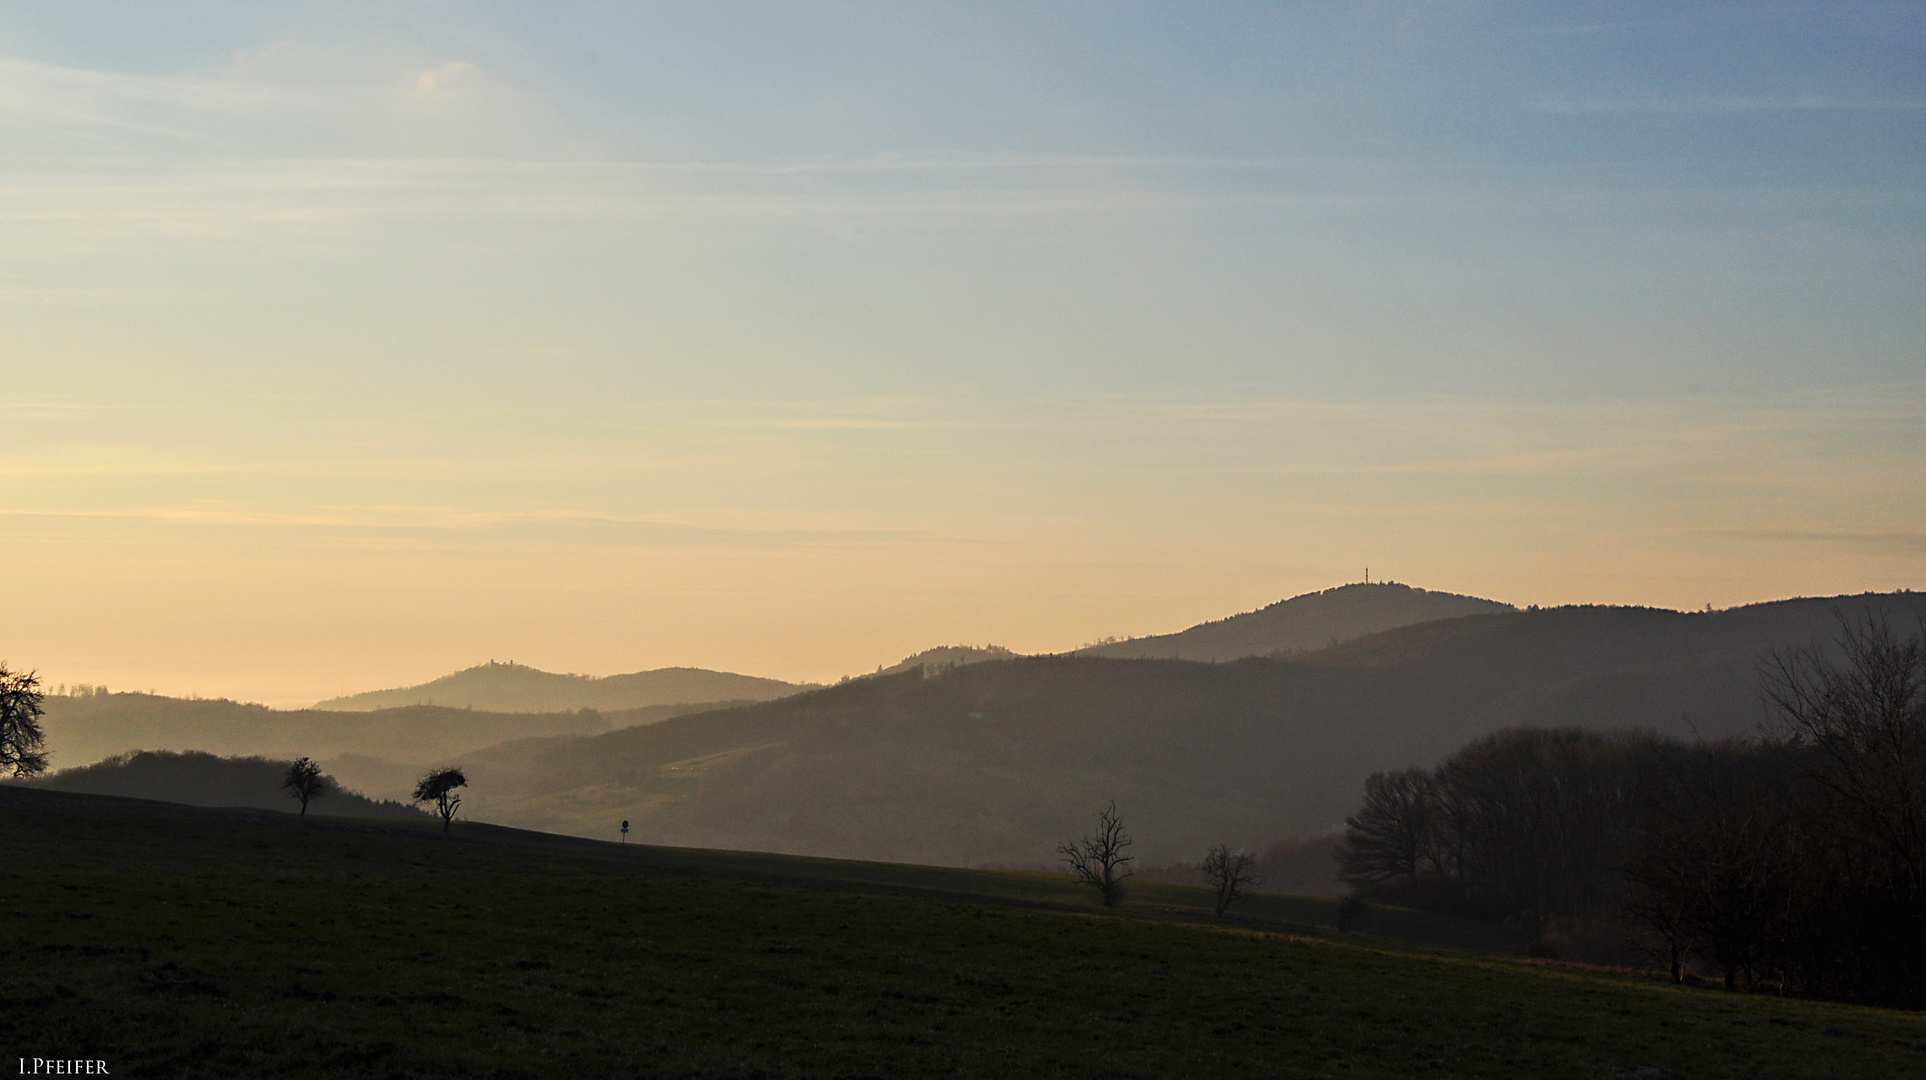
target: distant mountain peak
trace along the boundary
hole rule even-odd
[[[1512,605],[1486,599],[1419,588],[1396,582],[1359,582],[1298,595],[1255,610],[1199,624],[1176,633],[1103,643],[1077,650],[1077,654],[1118,658],[1180,659],[1218,662],[1253,656],[1286,656],[1314,651],[1370,634],[1440,619],[1517,610]]]
[[[491,660],[415,686],[353,694],[317,703],[316,710],[361,711],[425,704],[474,708],[497,712],[562,712],[580,709],[615,710],[709,702],[770,700],[809,688],[776,680],[697,668],[672,667],[604,677],[548,672],[511,661]]]

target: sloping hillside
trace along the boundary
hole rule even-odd
[[[1354,807],[1364,776],[1375,770],[1436,761],[1473,737],[1515,723],[1654,727],[1686,738],[1745,733],[1764,720],[1755,670],[1762,650],[1829,634],[1835,610],[1873,606],[1904,612],[1916,598],[1903,595],[1780,602],[1710,614],[1627,608],[1569,608],[1484,615],[1392,631],[1300,661],[1250,659],[1224,664],[1072,656],[1027,658],[861,680],[773,703],[695,715],[593,737],[531,741],[469,755],[474,812],[485,819],[587,835],[607,835],[622,818],[653,842],[960,864],[1053,862],[1055,843],[1084,827],[1094,807],[1114,796],[1124,808],[1147,862],[1193,860],[1213,841],[1251,846],[1335,828]]]
[[[793,694],[807,687],[769,679],[695,668],[667,668],[603,677],[550,673],[520,664],[488,662],[416,686],[360,693],[317,703],[314,709],[334,711],[367,711],[416,705],[434,705],[504,712],[560,712],[590,709],[609,711],[682,704],[769,700]]]
[[[1254,656],[1286,656],[1315,650],[1365,635],[1434,620],[1514,610],[1510,605],[1457,594],[1429,591],[1395,583],[1346,585],[1281,601],[1264,608],[1195,626],[1180,632],[1095,645],[1079,651],[1081,655],[1121,658],[1176,659],[1219,662]]]
[[[28,786],[50,790],[156,800],[205,807],[250,807],[291,812],[299,806],[281,786],[290,762],[256,757],[232,758],[197,752],[162,752],[130,753],[90,765],[67,769],[27,782]],[[424,812],[396,801],[377,801],[336,785],[310,804],[310,813],[334,817],[428,819]]]
[[[1926,1055],[1919,1014],[1670,985],[1651,978],[1401,944],[1397,939],[1509,945],[1504,929],[1376,907],[1359,933],[1328,934],[1335,902],[1255,895],[1215,919],[1205,890],[1136,881],[1121,907],[1106,910],[1063,875],[952,870],[580,841],[471,823],[348,822],[245,810],[216,810],[0,786],[0,879],[10,953],[0,1031],[4,1053],[83,1053],[117,1076],[255,1080],[261,1077],[716,1077],[801,1078],[1338,1077],[1691,1077],[1695,1080],[1872,1080],[1920,1076]]]

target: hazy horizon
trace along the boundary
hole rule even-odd
[[[0,637],[0,659],[63,682],[293,704],[424,681],[492,658],[596,676],[681,665],[822,683],[946,643],[1058,652],[1101,638],[1167,633],[1363,576],[1519,604],[1610,603],[1693,608],[1920,586],[1926,548],[1926,4],[1567,5],[1526,12],[1472,5],[629,5],[503,3],[465,5],[15,3],[0,15],[0,372],[6,376],[0,539],[20,612]]]
[[[385,686],[366,686],[359,689],[348,689],[333,697],[311,700],[302,698],[277,701],[239,694],[203,694],[196,691],[171,691],[139,686],[120,686],[76,680],[71,683],[55,679],[43,673],[43,690],[48,693],[86,692],[151,693],[161,696],[200,700],[222,699],[286,710],[306,710],[357,696],[365,696],[410,689],[448,677],[494,666],[530,668],[545,675],[562,676],[573,679],[610,680],[630,675],[679,670],[692,670],[690,665],[666,665],[658,667],[600,672],[586,672],[560,668],[549,669],[510,658],[491,657],[485,660],[463,664],[456,668],[423,673],[408,682]],[[1001,650],[1016,658],[1063,655],[1108,645],[1119,645],[1142,639],[1162,639],[1176,636],[1183,630],[1202,630],[1236,616],[1250,614],[1270,605],[1261,604],[1256,607],[1209,618],[1166,632],[1154,631],[1146,634],[1093,639],[1059,649],[1045,649],[1032,652],[1009,650],[995,642],[968,643],[951,642],[916,651],[896,660],[899,664],[915,659],[922,654],[953,649]],[[846,672],[837,677],[815,680],[784,680],[800,688],[820,688],[844,679],[871,674],[892,666],[889,660],[869,667]],[[1689,614],[1705,610],[1728,610],[1709,604],[1702,608],[1631,605],[1662,610],[1682,611]],[[1793,599],[1810,599],[1815,597],[1773,597],[1730,607],[1744,607]],[[772,678],[755,672],[722,668],[696,668],[761,678]],[[1918,591],[1906,585],[1887,592],[1904,594]],[[1411,585],[1405,582],[1384,582],[1374,577],[1368,584]],[[1515,608],[1560,606],[1515,604]],[[1298,595],[1313,595],[1326,589]],[[1849,615],[1853,612],[1842,610],[1838,614]],[[1588,602],[1573,601],[1582,606]],[[1365,584],[1358,582],[1344,585]]]

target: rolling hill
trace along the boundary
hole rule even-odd
[[[325,711],[368,711],[417,705],[436,705],[506,713],[523,712],[551,713],[591,709],[604,711],[715,702],[772,700],[809,688],[776,680],[696,668],[667,668],[603,677],[550,673],[520,664],[488,662],[416,686],[359,693],[317,703],[313,708]]]
[[[141,751],[69,769],[24,782],[25,786],[49,790],[155,800],[204,807],[247,807],[285,811],[296,805],[281,786],[290,762],[256,757],[226,758],[200,752]],[[426,820],[428,815],[412,806],[390,800],[375,800],[336,786],[311,804],[311,813],[335,817],[378,818]]]
[[[1916,596],[1891,594],[1778,602],[1718,612],[1689,613],[1645,608],[1578,607],[1476,615],[1387,631],[1293,661],[1257,658],[1219,664],[1077,656],[1031,657],[858,680],[780,701],[692,715],[596,736],[530,740],[467,754],[474,813],[488,820],[584,835],[607,835],[624,818],[649,842],[956,864],[1051,864],[1056,843],[1084,827],[1094,807],[1115,796],[1124,808],[1146,862],[1193,860],[1212,842],[1252,845],[1338,828],[1370,771],[1436,761],[1474,737],[1508,725],[1644,726],[1687,737],[1745,734],[1765,720],[1757,682],[1758,657],[1768,648],[1825,637],[1838,610],[1910,611]]]
[[[1421,589],[1395,583],[1349,584],[1284,600],[1261,609],[1194,626],[1181,632],[1103,643],[1078,650],[1079,655],[1115,658],[1172,659],[1219,662],[1255,656],[1283,657],[1308,652],[1366,635],[1434,620],[1515,610],[1511,605],[1473,597]]]

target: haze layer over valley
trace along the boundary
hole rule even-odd
[[[1217,662],[1106,656],[1109,644],[1069,654],[1025,658],[997,648],[943,647],[879,673],[812,690],[719,673],[670,673],[667,685],[762,690],[769,698],[543,713],[421,705],[361,711],[275,711],[256,706],[113,693],[49,698],[46,725],[60,766],[138,749],[201,750],[230,755],[313,756],[345,784],[376,798],[402,798],[423,768],[459,763],[472,782],[464,813],[503,824],[606,838],[622,819],[646,842],[933,863],[1045,865],[1090,808],[1113,798],[1129,809],[1143,858],[1152,862],[1191,859],[1213,842],[1253,846],[1330,832],[1353,808],[1367,773],[1439,759],[1473,737],[1510,725],[1646,727],[1688,738],[1744,735],[1762,720],[1756,669],[1765,650],[1824,639],[1839,612],[1879,611],[1909,618],[1917,599],[1909,593],[1774,602],[1708,613],[1606,606],[1519,610],[1503,604],[1388,584],[1343,586],[1155,639],[1146,651],[1219,650]],[[654,693],[661,671],[595,681],[498,663],[458,673],[439,684],[513,696],[594,688]],[[1304,639],[1337,643],[1306,651]]]
[[[781,698],[812,687],[728,672],[671,667],[603,677],[545,672],[526,665],[491,661],[419,685],[345,695],[302,710],[280,710],[223,700],[179,699],[86,686],[50,698],[48,728],[58,764],[68,768],[143,749],[199,750],[231,755],[316,756],[344,783],[400,796],[419,770],[504,741],[547,736],[594,734],[687,713]],[[1205,647],[1236,657],[1296,652],[1305,640],[1339,641],[1362,633],[1465,611],[1507,609],[1507,605],[1385,583],[1336,587],[1151,640],[1161,654],[1188,647],[1196,635],[1207,635]],[[1017,657],[1003,647],[941,646],[876,669],[880,675]],[[330,716],[325,713],[365,713],[369,716]]]

